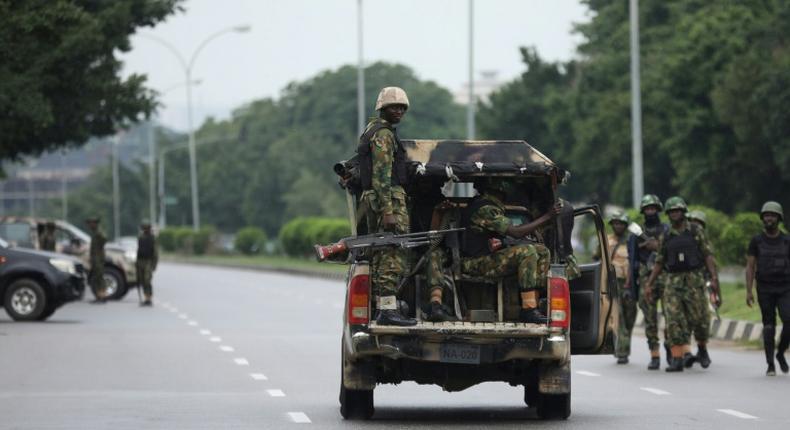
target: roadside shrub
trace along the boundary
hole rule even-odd
[[[762,223],[757,213],[739,213],[734,216],[731,221],[725,228],[721,235],[721,249],[717,251],[719,261],[723,264],[732,264],[745,265],[748,244],[752,237],[762,231]]]
[[[158,242],[161,249],[167,252],[175,252],[177,248],[175,234],[177,229],[172,227],[168,227],[163,229],[159,233],[158,238]]]
[[[191,251],[196,255],[203,255],[210,251],[216,231],[213,226],[205,226],[200,228],[197,232],[191,231],[190,232],[192,240],[191,247]]]
[[[234,240],[234,248],[238,251],[246,255],[254,255],[263,252],[266,243],[267,237],[264,231],[257,227],[245,227],[238,231]]]
[[[350,235],[350,227],[347,220],[340,218],[310,217],[299,217],[285,224],[281,229],[279,235],[279,239],[282,249],[287,255],[296,256],[305,256],[310,255],[313,251],[313,245],[318,243],[325,244],[336,241],[342,237],[346,237]]]
[[[191,253],[192,249],[193,237],[193,233],[192,228],[184,226],[175,228],[175,234],[174,232],[175,240],[176,252],[187,253]]]

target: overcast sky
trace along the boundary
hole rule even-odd
[[[250,32],[225,34],[206,45],[197,58],[192,77],[202,81],[194,90],[195,126],[209,116],[225,119],[234,108],[255,99],[278,96],[282,88],[291,81],[306,79],[321,71],[357,62],[357,0],[189,0],[184,3],[185,11],[172,16],[155,28],[142,31],[167,41],[187,59],[205,38],[225,28],[244,24],[252,26]],[[367,63],[381,60],[406,64],[415,70],[420,78],[432,80],[454,92],[459,91],[468,79],[468,0],[364,0],[364,56]],[[573,56],[578,37],[571,34],[572,24],[586,20],[587,10],[578,0],[475,0],[475,71],[496,70],[502,79],[512,79],[524,70],[517,49],[522,46],[535,45],[541,55],[550,60],[564,60]],[[186,129],[185,74],[174,54],[156,41],[137,35],[132,38],[133,51],[122,56],[125,65],[124,74],[141,73],[148,75],[150,87],[163,92],[159,120],[166,125],[182,130]]]

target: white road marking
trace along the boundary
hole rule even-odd
[[[277,389],[271,389],[266,392],[272,397],[285,397],[285,393],[281,390]]]
[[[223,345],[219,347],[219,349],[225,352],[232,352],[236,350],[232,347],[227,345]]]
[[[170,307],[171,306],[169,302],[163,302],[163,306],[168,307]]]
[[[172,308],[170,308],[169,311],[173,313],[179,312],[178,311],[178,309],[174,307]]]
[[[670,395],[671,393],[666,391],[654,388],[646,387],[640,387],[641,390],[649,392],[656,395]]]
[[[237,365],[243,366],[247,366],[249,365],[249,361],[245,358],[235,358],[234,361]]]
[[[220,342],[223,340],[219,337],[215,336],[208,339],[212,342]]]
[[[251,373],[250,376],[253,379],[257,381],[264,380],[268,380],[268,379],[264,374],[260,373]]]
[[[187,324],[190,326],[197,326],[198,324],[199,323],[193,320],[189,320]]]
[[[201,331],[200,329],[200,334],[203,335],[211,335],[211,331],[210,330],[202,329]]]
[[[578,371],[576,371],[577,374],[587,376],[593,377],[597,377],[601,376],[600,374],[593,372],[582,370]]]
[[[295,423],[311,423],[311,421],[307,415],[305,413],[301,412],[288,412],[288,414],[291,420]]]
[[[337,302],[333,304],[333,307],[337,309],[343,309],[344,307],[343,303],[339,302]]]
[[[743,419],[758,419],[758,417],[747,414],[736,410],[728,409],[717,409],[719,412],[733,416]]]
[[[181,319],[188,319],[188,315],[183,313],[181,314],[180,314],[177,316]]]

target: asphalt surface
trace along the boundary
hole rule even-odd
[[[343,289],[342,282],[238,270],[163,264],[155,276],[156,307],[139,308],[134,290],[121,302],[95,306],[84,302],[67,304],[44,323],[14,323],[5,315],[0,316],[0,429],[281,429],[302,425],[325,429],[355,428],[552,428],[601,429],[733,428],[790,429],[790,410],[784,408],[790,398],[790,376],[765,377],[763,353],[719,345],[711,346],[712,366],[705,371],[698,367],[678,375],[646,371],[647,352],[643,337],[635,337],[631,365],[617,366],[611,356],[574,356],[572,414],[568,421],[539,421],[523,402],[523,388],[497,383],[479,385],[459,393],[447,393],[438,388],[410,383],[377,387],[375,394],[376,412],[371,422],[343,421],[338,411],[339,358]]]

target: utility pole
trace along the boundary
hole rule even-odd
[[[61,189],[62,211],[62,219],[67,222],[68,216],[68,207],[67,184],[67,175],[65,157],[65,151],[61,151],[60,157],[61,179]]]
[[[156,175],[155,171],[156,167],[156,151],[155,128],[155,124],[153,121],[149,121],[148,126],[149,160],[149,222],[155,225],[156,221]]]
[[[364,132],[365,124],[365,80],[364,69],[363,46],[363,0],[358,0],[358,8],[357,12],[358,24],[358,64],[357,85],[358,131],[358,135],[360,135]]]
[[[113,199],[114,237],[117,241],[120,237],[120,196],[119,173],[119,147],[121,139],[121,133],[117,132],[113,139],[112,150],[112,165]]]
[[[165,189],[165,151],[160,149],[159,155],[158,174],[159,175],[158,182],[158,192],[160,208],[159,217],[159,221],[158,225],[160,230],[166,228],[166,212]]]
[[[630,0],[630,37],[631,59],[631,81],[632,107],[631,111],[632,123],[632,201],[634,207],[638,207],[644,191],[643,160],[642,143],[642,128],[640,68],[639,21],[638,0]]]
[[[469,57],[468,72],[468,80],[469,78],[468,91],[467,122],[467,139],[471,140],[475,139],[475,104],[476,102],[474,92],[474,0],[468,0],[469,12],[469,30],[468,53]]]

